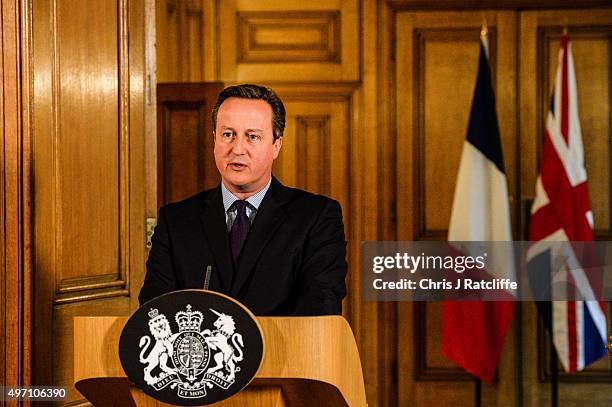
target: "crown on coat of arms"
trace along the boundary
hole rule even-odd
[[[179,332],[189,331],[193,331],[200,332],[200,327],[203,321],[203,314],[198,311],[191,311],[191,306],[189,303],[186,308],[188,312],[180,311],[176,313],[175,319],[179,327]]]
[[[159,313],[158,309],[151,309],[148,313],[149,318],[150,318],[149,322],[149,326],[155,326],[159,323],[164,323],[162,322],[167,320],[164,314],[159,314]]]

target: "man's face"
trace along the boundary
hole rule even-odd
[[[214,141],[214,154],[217,167],[225,186],[234,194],[252,194],[262,189],[267,183],[271,176],[273,160],[278,156],[282,143],[282,137],[273,142],[272,115],[272,107],[266,102],[261,100],[232,97],[225,100],[218,109]]]

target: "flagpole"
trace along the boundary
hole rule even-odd
[[[488,59],[488,41],[487,37],[488,31],[486,17],[483,16],[483,20],[482,23],[480,36],[481,38],[481,42],[485,44],[484,47]],[[475,407],[481,407],[482,384],[482,380],[478,377],[476,377],[475,388]]]
[[[556,350],[552,338],[552,334],[549,335],[551,354],[551,400],[551,407],[558,407],[558,379],[559,375],[558,368],[558,359]]]
[[[558,381],[559,377],[558,360],[557,352],[553,341],[553,337],[552,332],[549,332],[550,348],[552,350],[551,355],[550,367],[551,369],[551,407],[558,407]],[[562,32],[562,36],[568,36],[568,31],[567,20],[565,19],[563,26]]]
[[[475,386],[475,407],[481,407],[481,403],[482,383],[481,379],[477,376]],[[487,38],[488,30],[487,28],[486,17],[483,17],[483,21],[482,23],[480,37],[481,35],[481,41],[484,41],[485,46],[485,50],[488,59],[488,51],[487,46],[488,48]]]

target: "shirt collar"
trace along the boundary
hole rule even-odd
[[[259,191],[245,200],[257,210],[259,207],[265,195],[271,184],[272,178],[272,176],[264,188]],[[221,189],[223,201],[225,212],[227,212],[233,203],[240,198],[237,197],[228,190],[221,181]]]

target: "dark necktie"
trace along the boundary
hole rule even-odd
[[[247,202],[244,200],[237,200],[231,205],[237,209],[237,215],[233,223],[229,234],[232,256],[235,265],[237,265],[239,256],[250,227],[250,223],[246,213]]]

